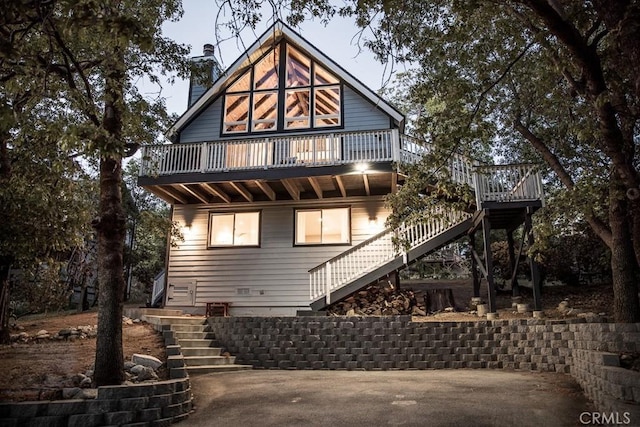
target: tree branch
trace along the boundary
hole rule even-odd
[[[514,127],[538,152],[556,174],[564,186],[570,191],[575,190],[575,184],[572,178],[562,165],[558,157],[550,151],[548,146],[536,135],[528,128],[522,124],[517,118],[514,122]],[[595,215],[591,208],[585,213],[585,219],[598,236],[608,247],[612,248],[612,236],[611,231],[607,225]]]

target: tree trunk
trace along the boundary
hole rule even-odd
[[[124,242],[126,231],[126,222],[122,200],[122,155],[125,143],[122,139],[124,104],[123,96],[126,79],[124,53],[126,48],[120,45],[121,40],[113,40],[115,44],[111,55],[105,66],[106,71],[104,95],[105,99],[102,126],[109,136],[99,142],[101,157],[100,164],[100,191],[99,218],[96,224],[98,247],[98,280],[99,296],[98,325],[95,362],[94,381],[97,386],[121,384],[125,380],[122,341],[122,322],[125,284],[123,265]],[[117,31],[113,34],[118,37]]]
[[[0,344],[10,344],[9,305],[10,297],[9,288],[9,279],[10,263],[7,257],[0,257]]]
[[[429,289],[424,291],[425,309],[426,313],[432,313],[444,311],[447,308],[451,308],[455,309],[455,303],[453,293],[451,288],[443,288],[441,289]]]
[[[614,171],[610,186],[609,222],[611,227],[613,244],[611,248],[611,260],[614,300],[614,321],[621,323],[633,323],[640,322],[640,301],[638,295],[638,264],[636,260],[632,239],[630,220],[628,212],[629,202],[625,194],[625,187],[620,183]]]
[[[101,160],[100,169],[100,210],[102,214],[97,225],[98,253],[98,278],[99,290],[98,303],[99,307],[94,380],[97,386],[120,384],[124,381],[124,358],[122,346],[122,331],[123,299],[125,284],[123,274],[123,256],[125,229],[125,221],[121,203],[120,181],[121,177],[121,159],[106,158]]]

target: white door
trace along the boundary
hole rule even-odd
[[[167,305],[188,306],[195,306],[195,299],[196,283],[194,280],[193,282],[175,283],[169,283],[168,288],[167,301]]]

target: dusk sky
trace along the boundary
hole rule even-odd
[[[388,73],[383,65],[375,61],[372,54],[366,50],[360,52],[353,37],[358,33],[353,20],[336,17],[326,28],[318,21],[307,21],[295,30],[324,53],[373,90],[379,89],[388,78]],[[204,43],[215,43],[214,27],[217,10],[213,0],[183,0],[184,15],[178,23],[166,23],[163,28],[165,36],[192,47],[190,56],[201,56]],[[231,65],[244,50],[244,47],[250,46],[273,22],[269,19],[263,19],[255,33],[246,30],[243,39],[244,46],[237,40],[228,40],[222,43],[216,50],[216,56],[224,69]],[[180,79],[172,86],[164,84],[162,95],[167,98],[168,111],[182,115],[187,106],[188,82]],[[156,92],[156,88],[147,90]]]

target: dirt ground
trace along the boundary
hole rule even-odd
[[[72,386],[72,377],[79,373],[84,373],[93,367],[95,355],[95,337],[72,341],[45,340],[40,342],[34,340],[27,343],[15,343],[9,346],[0,346],[0,400],[33,400],[57,398],[61,387]],[[559,319],[576,316],[580,313],[596,313],[611,318],[612,294],[611,285],[590,285],[578,287],[544,287],[542,301],[546,318]],[[426,316],[414,316],[414,321],[479,321],[478,315],[469,312],[472,289],[470,281],[463,281],[403,283],[402,288],[413,288],[418,293],[422,290],[437,287],[448,287],[453,290],[457,311]],[[25,332],[32,336],[43,329],[54,335],[61,329],[89,325],[94,326],[97,322],[97,313],[93,311],[79,314],[71,312],[31,316],[19,319],[17,323],[20,328],[11,333]],[[125,358],[129,361],[133,353],[149,354],[166,361],[166,354],[162,339],[149,325],[139,324],[123,325],[123,342]],[[498,292],[497,302],[499,319],[525,318],[530,316],[518,313],[511,306],[511,292]],[[570,314],[562,313],[557,310],[558,304],[567,299],[569,307],[574,309]],[[523,302],[533,305],[530,289],[523,288],[522,292]],[[486,297],[486,288],[480,293]]]
[[[84,373],[94,366],[96,338],[86,338],[73,341],[55,340],[30,341],[26,343],[16,343],[0,346],[0,401],[11,400],[35,400],[56,398],[60,387],[72,387],[72,377],[79,373]],[[18,319],[17,324],[21,329],[13,329],[12,333],[26,332],[31,336],[43,329],[54,335],[62,329],[97,324],[97,312],[91,311],[79,314],[71,312],[36,315]],[[131,360],[131,356],[135,353],[152,355],[166,362],[165,349],[160,335],[147,324],[139,323],[131,325],[123,325],[123,347],[125,360]]]
[[[597,314],[606,319],[611,319],[613,314],[613,292],[611,284],[593,284],[578,286],[542,286],[542,306],[545,318],[554,319],[572,318],[589,313]],[[420,292],[427,289],[444,288],[452,289],[456,306],[456,312],[446,312],[425,316],[414,316],[413,321],[474,321],[479,319],[475,313],[471,313],[470,303],[473,292],[471,280],[458,280],[456,281],[406,281],[401,284],[401,289],[413,289],[417,298],[421,297]],[[503,319],[531,318],[531,314],[520,314],[512,305],[512,295],[511,290],[497,291],[496,301],[498,318]],[[521,286],[521,302],[528,304],[533,309],[533,298],[531,289]],[[566,312],[559,312],[558,307],[559,303],[566,300],[570,309]],[[480,295],[486,303],[487,295],[486,284],[482,284]]]

